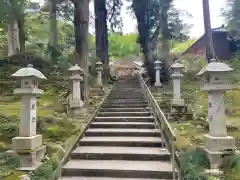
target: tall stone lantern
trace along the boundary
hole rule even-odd
[[[184,99],[181,99],[181,80],[183,77],[183,73],[182,75],[181,71],[184,67],[184,65],[179,62],[181,61],[177,60],[172,64],[171,68],[172,70],[172,75],[171,75],[173,82],[173,95],[172,104],[175,105],[184,105]]]
[[[19,156],[20,162],[20,166],[22,170],[31,170],[37,168],[40,164],[43,157],[45,153],[46,148],[43,144],[43,140],[42,135],[36,134],[37,108],[37,101],[36,97],[43,94],[43,90],[38,88],[39,80],[47,78],[40,72],[36,69],[34,69],[32,65],[28,65],[26,68],[22,68],[15,72],[12,76],[20,80],[21,84],[21,87],[14,90],[14,94],[21,96],[21,110],[19,130],[19,136],[12,139],[12,150]]]
[[[102,77],[103,67],[102,68],[103,64],[100,60],[99,62],[96,62],[96,66],[97,78],[97,82],[96,82],[98,87],[102,87],[103,85],[102,81]]]
[[[161,78],[160,80],[161,68],[161,61],[158,60],[154,62],[155,68],[155,87],[162,87]]]
[[[75,65],[71,67],[68,69],[71,74],[71,76],[69,78],[70,82],[71,80],[72,90],[72,96],[70,102],[70,107],[72,111],[73,114],[75,115],[83,113],[84,110],[83,105],[84,107],[84,103],[81,98],[81,87],[80,83],[83,78],[80,74],[84,71],[80,68],[80,66],[76,64]]]
[[[205,135],[206,140],[205,147],[204,147],[206,151],[209,156],[209,158],[211,165],[211,169],[218,169],[222,162],[222,158],[221,155],[225,153],[226,150],[235,150],[235,139],[227,134],[226,121],[224,101],[224,95],[225,91],[232,89],[229,84],[224,84],[224,77],[226,77],[229,72],[234,70],[226,64],[221,62],[218,62],[213,58],[208,65],[200,71],[197,75],[201,76],[205,79],[205,83],[202,90],[208,92],[208,116],[209,130],[209,134]]]

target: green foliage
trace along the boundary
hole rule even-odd
[[[239,40],[240,38],[240,24],[239,20],[240,16],[240,1],[238,0],[228,0],[228,5],[226,9],[225,10],[225,16],[228,21],[228,27],[235,40]]]
[[[45,35],[49,34],[49,22],[48,15],[38,14],[27,16],[26,21],[27,43],[26,51],[34,52],[34,53],[46,59],[52,59],[54,64],[57,65],[63,64],[61,65],[66,66],[69,59],[70,54],[72,54],[74,47],[74,30],[73,25],[65,21],[59,20],[58,23],[59,32],[58,35],[58,45],[57,47],[53,47],[48,44],[49,40],[49,37]]]
[[[117,33],[110,33],[109,36],[109,40],[108,38],[109,44],[109,53],[110,57],[124,57],[130,55],[135,55],[140,53],[140,48],[136,41],[137,41],[137,35],[135,34],[131,34],[121,35]]]
[[[31,180],[49,180],[56,169],[58,165],[59,161],[58,161],[55,159],[51,159],[45,162],[38,168],[34,171],[31,171],[29,174]]]
[[[240,177],[240,154],[232,154],[230,155],[225,157],[223,161],[223,165],[222,166],[224,171],[224,175],[226,179],[236,179]]]
[[[234,84],[240,82],[239,74],[240,72],[240,60],[239,62],[240,58],[240,54],[238,52],[232,59],[228,64],[234,69],[234,72],[230,74],[229,73],[229,78],[232,84]]]
[[[18,132],[18,123],[6,123],[4,124],[0,124],[0,137],[4,136],[5,138],[10,139],[16,136]]]
[[[6,149],[9,147],[3,142],[9,142],[13,137],[17,136],[19,126],[17,120],[17,118],[6,117],[6,116],[0,114],[0,137],[1,141],[5,141],[0,143],[2,143],[2,148],[0,144],[0,151],[4,149]]]
[[[203,180],[207,180],[207,177],[206,177],[200,174],[203,172],[204,168],[208,168],[209,166],[209,161],[207,155],[205,151],[199,148],[197,148],[197,149],[189,151],[186,152],[180,155],[180,166],[184,179],[190,179]]]
[[[26,5],[27,1],[28,0],[1,0],[0,3],[1,10],[0,13],[0,22],[8,21],[17,18],[19,16],[21,16],[24,9]]]
[[[177,40],[172,40],[170,43],[172,47],[171,48],[171,52],[174,54],[178,54],[182,53],[190,47],[196,40],[194,39],[190,39],[188,40],[183,42],[175,41]]]
[[[49,139],[49,138],[59,142],[63,142],[68,138],[79,130],[78,127],[76,130],[76,126],[72,123],[74,122],[61,120],[60,121],[56,121],[54,124],[50,125],[49,125],[44,129],[43,133],[45,138]]]
[[[111,31],[116,32],[114,31],[118,31],[121,32],[122,30],[122,26],[123,26],[122,22],[122,18],[120,14],[122,9],[123,4],[123,0],[107,0],[106,3],[108,13],[108,17],[107,18],[110,24]]]
[[[188,78],[188,80],[192,81],[195,80],[200,79],[197,76],[197,74],[201,69],[207,65],[207,62],[203,57],[189,54],[188,54],[186,55],[185,55],[180,59],[181,61],[185,66],[185,73],[187,74]],[[192,79],[189,79],[190,78]]]
[[[6,154],[0,153],[0,179],[2,179],[4,177],[9,176],[18,166],[19,168],[19,162],[16,158],[9,154]]]

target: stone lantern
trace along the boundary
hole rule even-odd
[[[172,103],[173,105],[177,105],[181,106],[184,105],[184,99],[181,99],[181,80],[183,77],[183,73],[182,75],[181,71],[184,67],[184,65],[179,62],[181,61],[177,60],[172,64],[171,68],[172,70],[172,75],[171,75],[173,82],[173,96]]]
[[[161,61],[158,60],[154,62],[155,68],[155,87],[162,87],[161,78],[160,80],[161,68]]]
[[[45,153],[46,148],[43,144],[43,140],[42,135],[36,135],[37,107],[37,101],[36,97],[43,94],[43,90],[38,88],[39,80],[47,78],[39,71],[34,69],[32,65],[28,65],[26,68],[22,68],[15,72],[12,76],[20,79],[21,83],[21,87],[14,90],[14,94],[21,96],[21,110],[19,130],[19,136],[12,139],[12,150],[19,156],[20,160],[20,166],[22,170],[29,170],[37,168],[40,164],[43,157]]]
[[[102,77],[103,67],[102,68],[103,63],[100,61],[98,62],[96,62],[96,66],[97,78],[97,82],[96,82],[98,87],[102,87],[103,85],[102,81]]]
[[[83,72],[79,65],[75,64],[75,65],[69,68],[69,72],[71,72],[71,76],[69,78],[72,83],[72,96],[70,102],[70,107],[74,115],[80,114],[83,113],[84,107],[83,109],[84,103],[81,98],[81,87],[80,83],[82,79],[81,72]]]
[[[204,77],[205,83],[202,90],[208,92],[208,112],[209,134],[205,135],[206,141],[205,145],[205,149],[209,157],[211,165],[211,169],[219,169],[220,164],[221,166],[222,159],[221,155],[225,153],[226,150],[235,150],[235,139],[232,137],[227,135],[226,121],[225,116],[224,96],[224,92],[231,89],[230,85],[224,83],[224,78],[229,72],[234,70],[226,64],[221,62],[217,62],[213,58],[208,65],[200,71],[197,75]]]

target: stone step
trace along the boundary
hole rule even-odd
[[[131,91],[132,90],[138,92],[143,92],[141,89],[141,87],[127,86],[117,86],[113,88],[113,91],[116,92],[120,92]]]
[[[128,91],[132,91],[136,92],[141,93],[143,92],[140,87],[135,88],[137,87],[130,87],[118,86],[120,87],[115,87],[112,92],[113,93],[123,93]]]
[[[123,117],[119,116],[110,116],[100,117],[98,116],[94,118],[94,122],[123,122],[121,123],[128,122],[154,122],[154,120],[155,120],[153,116],[147,116],[143,117],[135,116],[136,117],[132,116],[127,116]]]
[[[141,87],[137,85],[116,85],[114,88],[114,90],[122,92],[119,90],[123,90],[134,89],[136,91],[141,91]]]
[[[115,91],[115,92],[113,91],[109,94],[111,95],[142,95],[145,93],[141,92],[132,90],[126,91],[120,90],[119,92]]]
[[[99,117],[103,117],[114,116],[116,117],[117,116],[125,116],[123,117],[128,116],[151,116],[152,113],[149,111],[145,111],[147,112],[100,112],[96,115]]]
[[[127,90],[127,91],[122,88],[119,88],[119,90],[114,90],[110,93],[116,95],[124,95],[127,94],[125,95],[131,94],[141,95],[145,94],[141,91],[137,91],[133,89],[129,90]]]
[[[115,87],[136,87],[136,88],[140,87],[139,83],[133,82],[128,83],[124,82],[125,83],[116,83]]]
[[[61,173],[65,176],[88,176],[92,177],[93,175],[99,177],[111,177],[116,178],[114,177],[129,178],[157,178],[157,179],[161,178],[168,179],[172,179],[172,167],[171,163],[167,162],[155,161],[135,161],[113,160],[100,160],[102,161],[96,160],[70,160],[63,168],[63,172]]]
[[[131,99],[140,100],[144,100],[144,99],[143,95],[138,95],[140,96],[134,95],[111,95],[107,98],[110,99],[117,99],[115,100],[122,99]]]
[[[135,98],[140,98],[144,99],[144,95],[143,94],[139,94],[131,92],[124,94],[120,95],[118,94],[111,94],[107,97],[109,98],[113,97],[116,98],[120,98],[118,97],[123,98],[125,98],[123,97],[131,99],[132,97]]]
[[[98,136],[86,136],[80,140],[79,143],[80,146],[118,146],[137,147],[158,147],[160,148],[162,144],[161,142],[161,138],[159,137],[138,137],[132,136],[134,137],[128,136],[117,136],[119,137],[105,136],[100,137]]]
[[[72,152],[71,157],[73,159],[103,160],[135,160],[150,161],[148,160],[170,161],[170,154],[166,149],[162,149],[162,150],[158,147],[123,147],[107,146],[109,147],[103,146],[82,146],[77,148]]]
[[[63,177],[59,179],[62,180],[167,180],[165,179],[156,179],[150,178],[152,179],[146,178],[124,178],[108,177],[92,177],[76,176],[74,177]]]
[[[102,105],[102,108],[119,108],[123,107],[136,108],[144,108],[148,107],[148,104],[117,104],[109,105],[111,104],[107,105]]]
[[[145,102],[147,103],[149,101],[138,99],[107,99],[106,102],[115,103],[126,103],[124,102],[132,103],[136,103],[134,102],[138,103]]]
[[[132,92],[120,93],[122,94],[116,93],[112,93],[108,96],[119,96],[117,97],[122,96],[133,97],[131,96],[136,97],[141,97],[144,95],[141,93],[139,93],[131,91]]]
[[[136,91],[132,90],[130,90],[128,91],[114,92],[113,92],[109,95],[143,95],[143,93],[141,92]]]
[[[140,112],[138,111],[145,112],[150,111],[152,110],[148,107],[149,108],[135,108],[129,107],[131,108],[102,108],[101,107],[100,112]]]
[[[129,136],[146,137],[160,137],[161,134],[160,134],[159,130],[155,129],[119,129],[113,128],[115,129],[107,128],[90,128],[86,131],[85,135],[88,136],[124,136]]]
[[[173,179],[172,166],[169,152],[164,147],[160,132],[155,127],[154,117],[152,115],[152,109],[150,108],[141,88],[138,79],[131,76],[126,76],[121,78],[120,78],[113,88],[111,93],[105,101],[97,114],[86,131],[83,138],[79,140],[78,145],[79,145],[71,154],[70,160],[64,165],[62,173],[62,180],[147,180],[167,180]]]
[[[134,98],[128,97],[108,97],[108,99],[106,99],[111,101],[114,100],[126,100],[124,101],[129,100],[136,100],[143,101],[146,99],[143,97],[138,97],[136,98],[132,97]]]
[[[154,129],[155,127],[155,123],[151,122],[93,122],[90,124],[90,128],[127,128],[144,129]]]
[[[128,101],[122,102],[109,102],[107,101],[102,104],[104,105],[130,105],[128,106],[135,105],[146,105],[149,103],[145,101],[146,102],[142,101],[136,102],[126,102]]]

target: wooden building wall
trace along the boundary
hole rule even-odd
[[[227,38],[227,33],[225,32],[213,32],[213,42],[216,55],[220,60],[228,60],[232,58],[234,52],[235,52],[234,48],[232,48],[233,44]],[[201,56],[205,56],[205,46],[206,48],[205,41],[205,36],[203,36],[193,44],[189,49],[185,51],[182,55],[187,54],[195,54]]]

